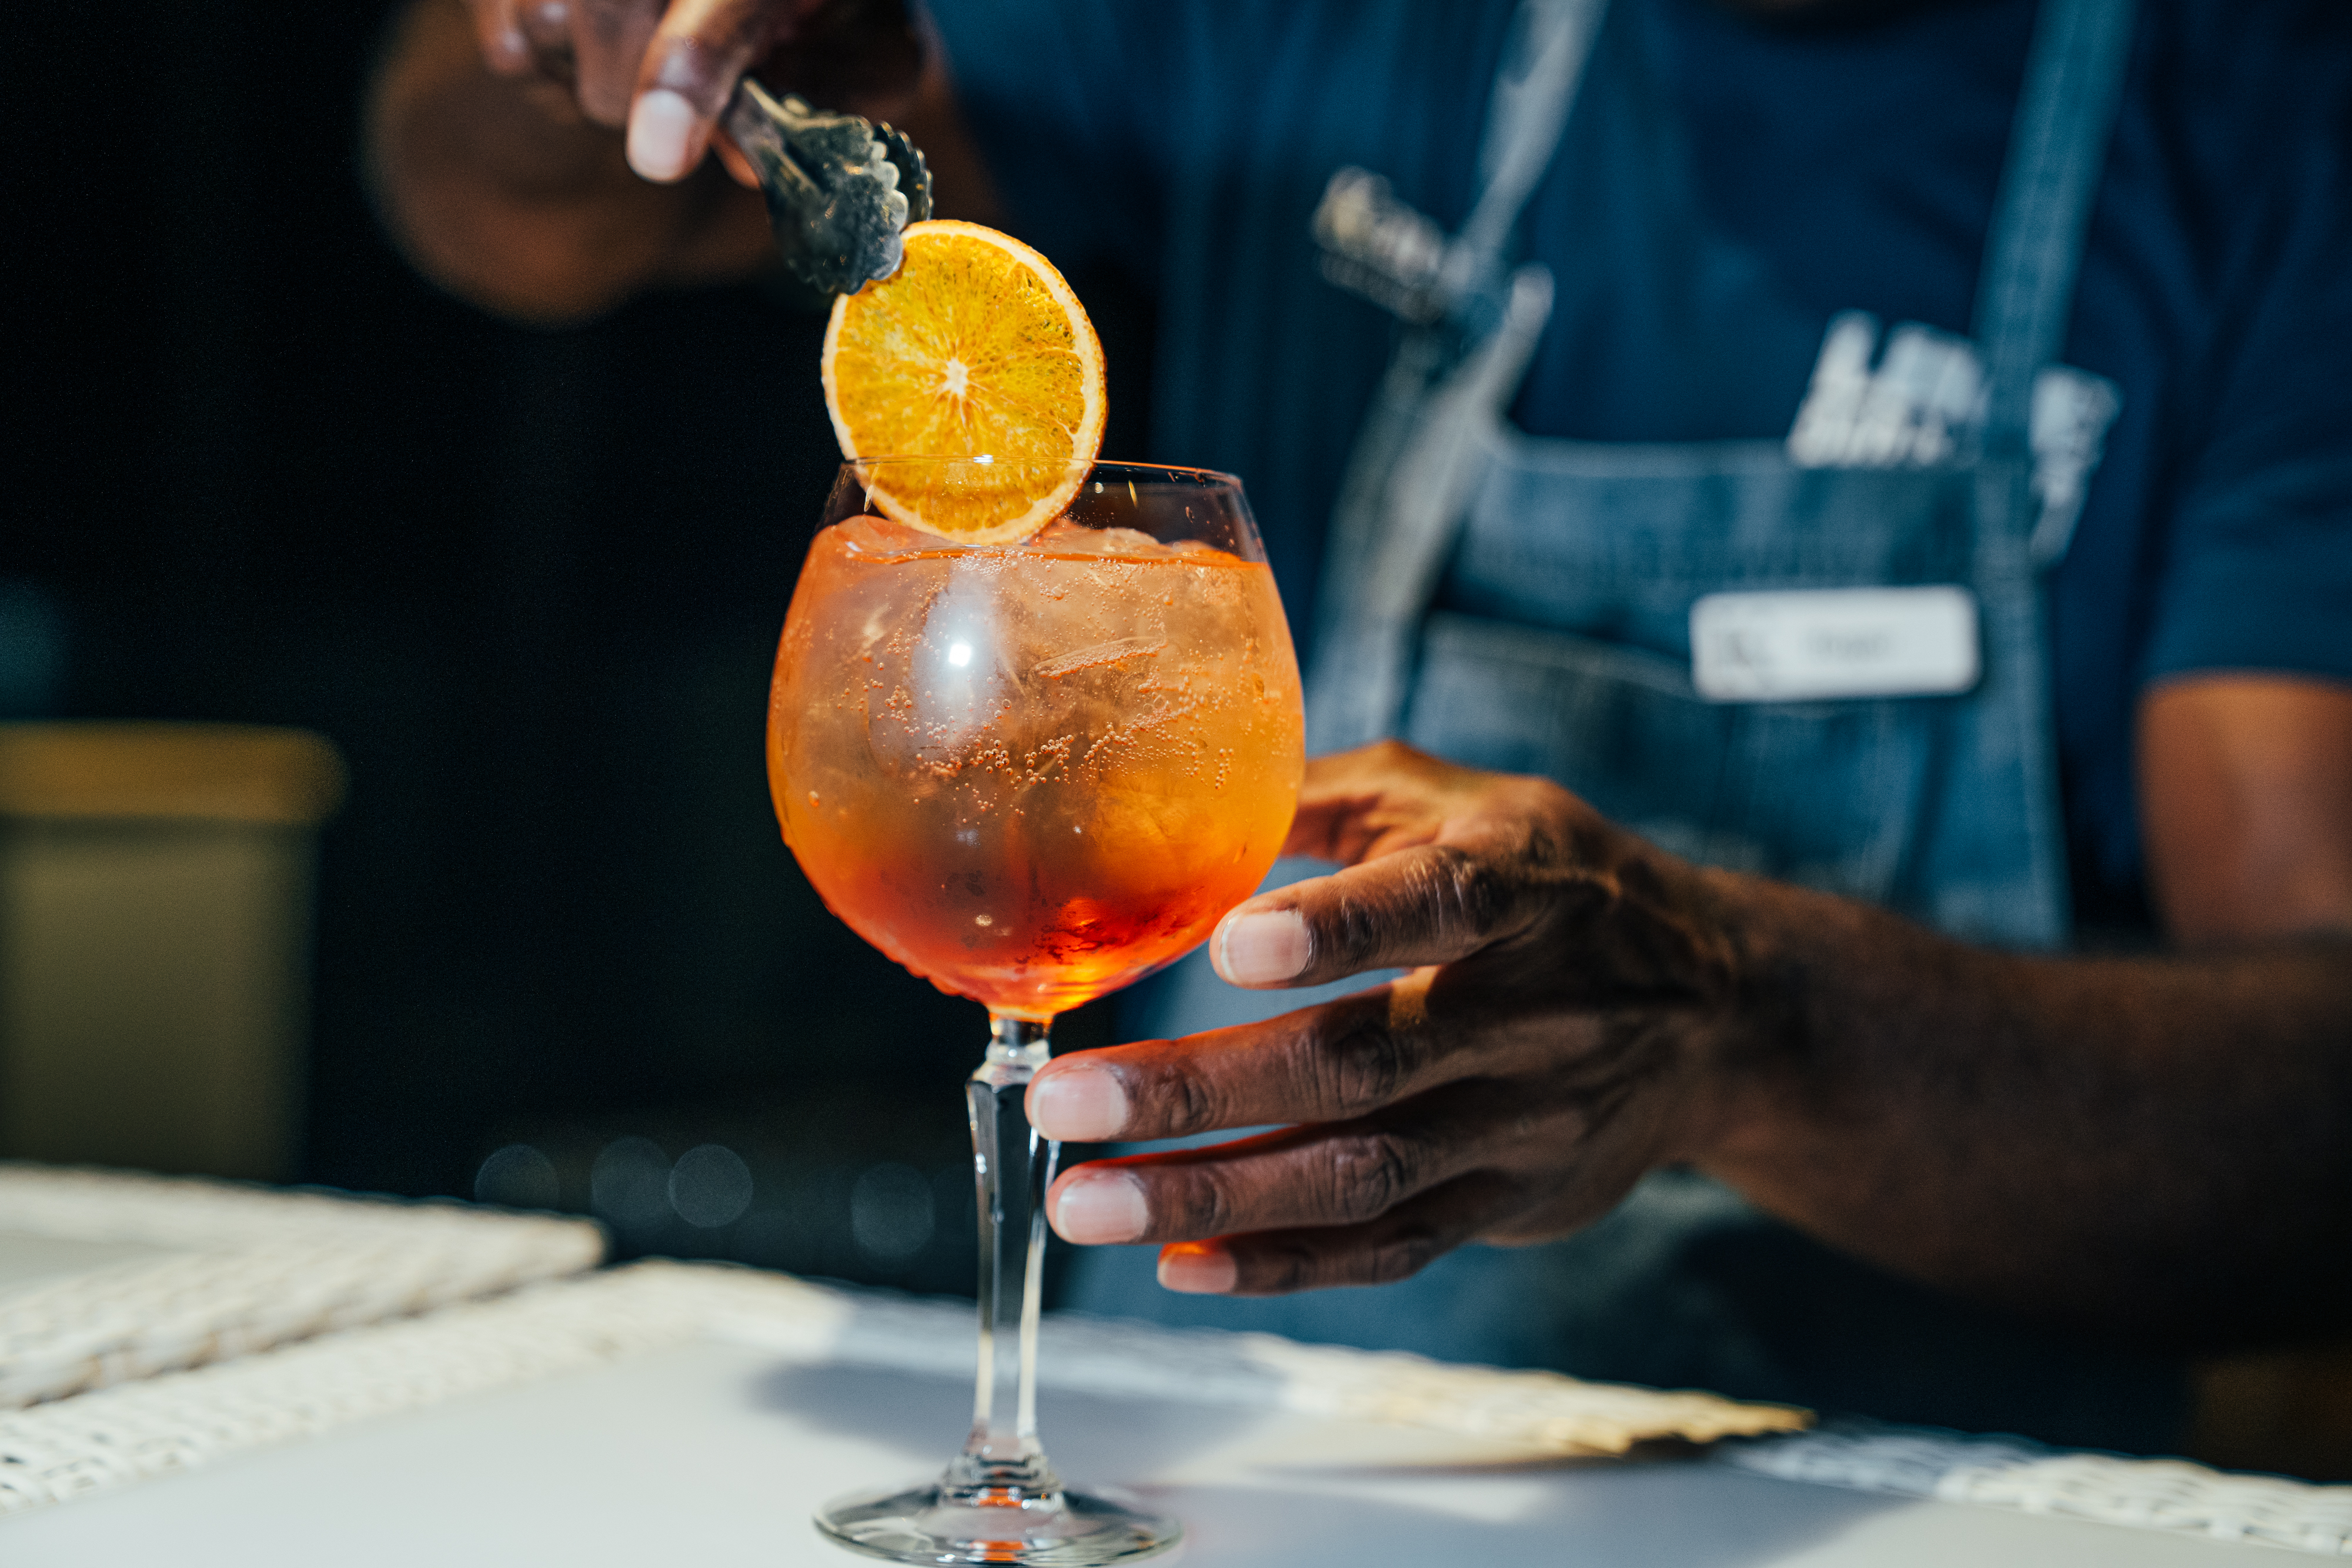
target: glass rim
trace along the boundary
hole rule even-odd
[[[1075,461],[1065,465],[1093,470],[1107,469],[1166,476],[1171,478],[1229,484],[1239,489],[1244,487],[1239,475],[1203,467],[1097,458],[1080,464]],[[838,465],[845,476],[868,466],[959,465],[991,467],[997,465],[992,455],[942,455],[887,454],[846,458]],[[1024,461],[1022,465],[1051,465],[1049,458]],[[1014,466],[1013,460],[1007,460],[1005,466]]]

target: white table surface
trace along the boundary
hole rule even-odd
[[[806,1516],[826,1496],[935,1472],[968,1421],[969,1384],[938,1375],[795,1362],[746,1344],[705,1341],[347,1427],[309,1442],[225,1458],[204,1469],[142,1482],[0,1521],[0,1563],[10,1568],[705,1568],[845,1564],[860,1561],[817,1538]],[[1045,1437],[1068,1479],[1134,1486],[1189,1525],[1181,1561],[1202,1568],[1320,1568],[1327,1565],[1554,1563],[1597,1568],[1730,1568],[1778,1563],[1841,1568],[2110,1568],[2295,1561],[2268,1549],[1955,1503],[1886,1498],[1773,1479],[1701,1460],[1597,1461],[1504,1469],[1426,1464],[1451,1438],[1395,1429],[1345,1429],[1297,1415],[1048,1391],[1040,1397]]]

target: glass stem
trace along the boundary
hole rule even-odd
[[[1044,1194],[1053,1176],[1059,1145],[1040,1140],[1028,1123],[1024,1101],[1026,1085],[1048,1060],[1047,1022],[992,1016],[988,1058],[967,1082],[978,1202],[979,1275],[979,1347],[973,1427],[965,1449],[950,1467],[942,1484],[972,1502],[1057,1504],[1060,1484],[1035,1436],[1035,1358],[1045,1232]]]

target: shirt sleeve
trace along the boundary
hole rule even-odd
[[[1148,282],[1156,248],[1154,194],[1161,162],[1154,128],[1164,97],[1160,74],[1168,40],[1154,36],[1154,7],[1085,0],[930,0],[928,14],[943,49],[961,110],[1006,207],[1009,225],[1067,272],[1101,261],[1116,262]]]
[[[2237,267],[2211,361],[2210,435],[2188,465],[2158,576],[2146,679],[2202,671],[2263,671],[2352,681],[2352,74],[2340,47],[2327,51],[2329,82],[2301,71],[2303,110],[2263,152],[2273,173],[2284,165],[2294,172],[2230,242],[2245,265]]]

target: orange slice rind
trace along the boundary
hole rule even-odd
[[[908,225],[902,265],[890,277],[835,299],[824,339],[821,371],[827,406],[845,458],[859,462],[874,507],[901,523],[961,544],[995,544],[1026,538],[1059,515],[1081,484],[1101,444],[1106,404],[1102,348],[1079,300],[1056,270],[1035,249],[994,230],[953,219]],[[880,458],[972,458],[954,465],[891,464]]]

